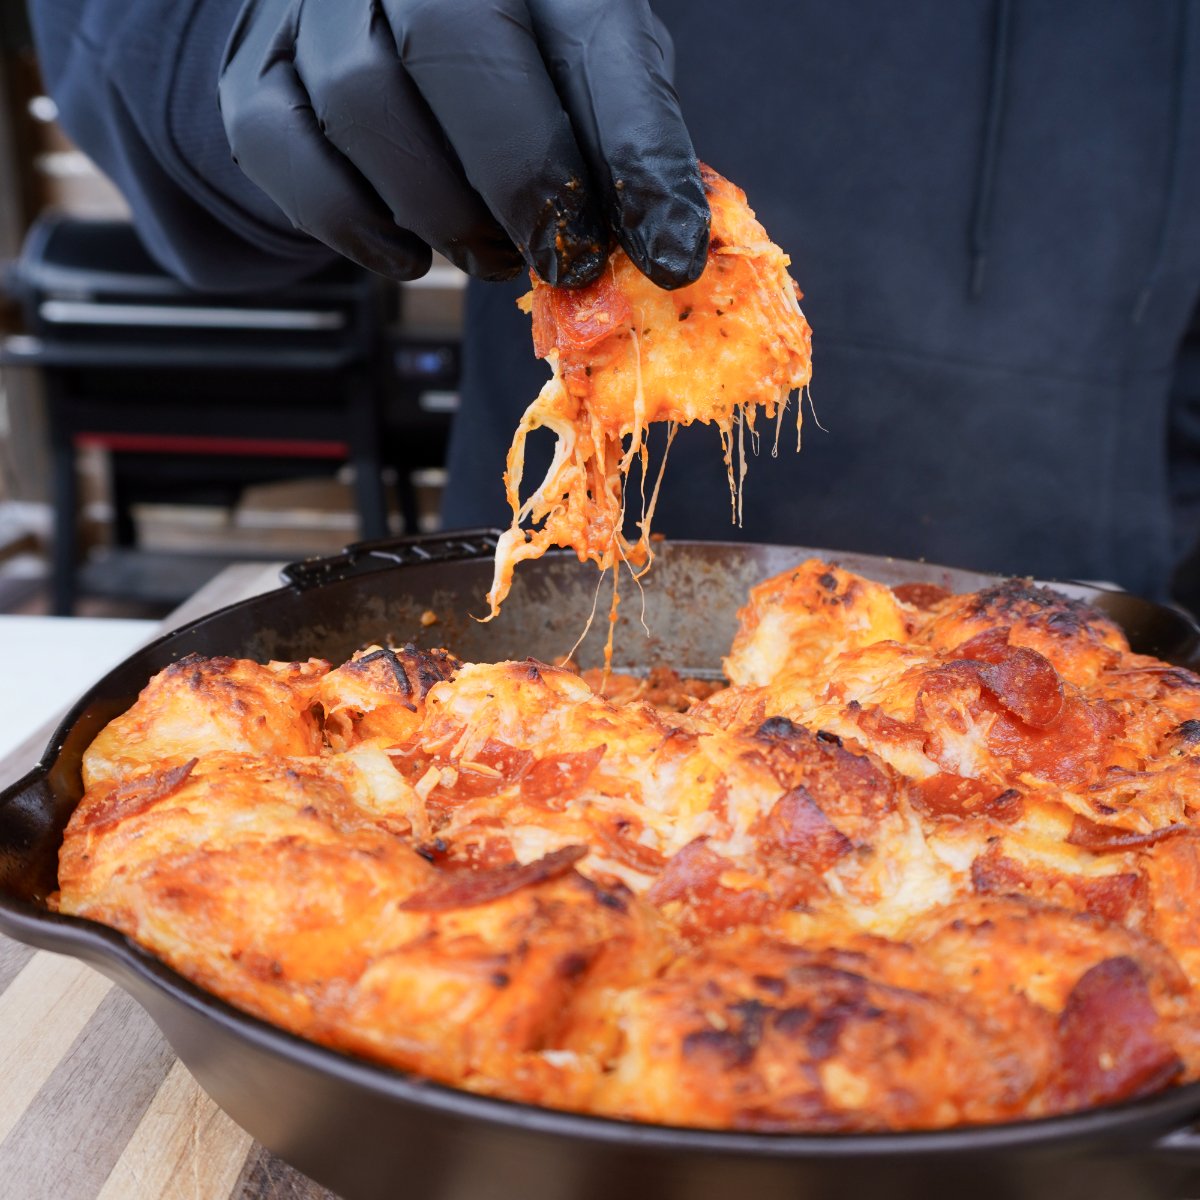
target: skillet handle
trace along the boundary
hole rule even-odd
[[[1200,1125],[1189,1125],[1174,1130],[1157,1138],[1148,1148],[1148,1155],[1154,1159],[1181,1160],[1194,1164],[1200,1161]]]
[[[491,558],[502,532],[499,528],[482,527],[440,533],[364,541],[347,546],[340,554],[291,563],[280,572],[284,582],[302,591],[320,585],[401,565],[410,565],[429,562],[465,561]]]

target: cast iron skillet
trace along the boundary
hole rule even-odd
[[[469,619],[483,607],[496,531],[472,531],[443,537],[361,544],[336,557],[288,567],[284,587],[195,621],[138,651],[87,692],[59,727],[38,767],[0,795],[0,930],[26,943],[86,960],[132,994],[148,1011],[202,1086],[248,1132],[303,1171],[348,1198],[408,1196],[414,1200],[772,1200],[869,1195],[927,1200],[950,1194],[1059,1200],[1196,1194],[1200,1189],[1200,1084],[1186,1085],[1143,1100],[1053,1119],[937,1132],[870,1135],[767,1135],[648,1126],[558,1112],[470,1095],[313,1045],[246,1015],[197,988],[112,929],[48,911],[43,898],[53,889],[60,834],[81,793],[80,756],[101,726],[129,706],[150,675],[187,653],[293,659],[315,654],[337,661],[365,642],[385,638],[444,644],[465,658],[552,657],[569,649],[594,601],[595,574],[562,554],[523,565],[501,619],[484,626]],[[962,591],[987,586],[994,577],[897,560],[779,546],[681,542],[663,546],[645,594],[646,641],[637,591],[627,582],[616,646],[632,665],[657,658],[693,672],[716,674],[749,585],[814,553],[886,583],[928,581]],[[1119,593],[1069,583],[1058,587],[1107,611],[1124,627],[1136,649],[1185,665],[1200,662],[1200,630],[1178,613]],[[581,651],[585,666],[597,661],[606,622],[600,618]],[[430,609],[439,623],[426,629],[419,618]]]

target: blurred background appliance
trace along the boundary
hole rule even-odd
[[[327,552],[357,537],[437,528],[447,438],[457,399],[464,276],[442,261],[421,281],[399,286],[344,264],[289,288],[262,294],[217,295],[192,293],[162,272],[136,241],[121,196],[57,128],[54,102],[42,93],[19,2],[0,0],[0,265],[0,431],[0,610],[152,615],[178,602],[236,557],[289,558]]]
[[[40,367],[45,391],[52,471],[54,612],[64,616],[73,610],[77,585],[77,452],[89,446],[107,451],[114,544],[122,552],[137,548],[134,503],[158,500],[236,505],[247,484],[310,476],[321,463],[351,463],[359,530],[367,537],[381,537],[389,530],[382,472],[380,427],[387,366],[383,290],[370,275],[349,265],[338,265],[298,285],[268,294],[197,296],[166,275],[148,258],[129,224],[47,214],[34,224],[5,288],[20,301],[28,334],[5,341],[5,361]],[[164,600],[195,590],[196,579],[177,556],[149,571],[143,555],[108,554],[102,565],[109,586]]]

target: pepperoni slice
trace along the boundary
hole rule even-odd
[[[1104,825],[1077,814],[1074,819],[1066,842],[1098,854],[1103,853],[1120,852],[1147,847],[1162,841],[1188,832],[1191,827],[1185,824],[1174,824],[1143,833],[1117,827]]]
[[[891,590],[898,600],[925,611],[929,611],[953,594],[947,589],[932,583],[914,581],[891,586]]]
[[[924,814],[934,817],[954,817],[985,816],[1006,824],[1014,822],[1024,814],[1024,802],[1020,792],[1015,789],[998,787],[988,781],[969,778],[952,773],[941,772],[918,782],[913,793],[913,803]]]
[[[703,837],[686,845],[670,859],[662,873],[645,895],[652,904],[661,905],[676,900],[683,900],[689,908],[683,923],[684,932],[701,936],[715,930],[728,930],[744,924],[761,923],[779,905],[772,897],[755,888],[737,889],[724,886],[719,881],[722,873],[735,865],[708,847]]]
[[[606,752],[607,745],[601,744],[587,750],[550,755],[538,759],[529,769],[522,779],[520,785],[523,798],[533,802],[547,804],[553,800],[563,800],[584,783],[592,774]]]
[[[988,631],[959,647],[956,654],[962,658],[982,663],[978,671],[981,685],[1007,710],[1026,724],[1036,728],[1043,728],[1055,723],[1062,711],[1065,700],[1062,680],[1052,663],[1038,652],[1024,647],[1014,647],[1008,644],[1008,628]]]
[[[1084,973],[1071,992],[1058,1022],[1062,1060],[1062,1086],[1069,1103],[1083,1107],[1145,1094],[1165,1086],[1183,1070],[1183,1064],[1174,1048],[1160,1033],[1158,1020],[1142,971],[1132,959],[1124,956],[1105,959]]]
[[[627,299],[615,283],[610,272],[605,271],[596,282],[579,289],[538,287],[533,292],[533,325],[535,352],[542,359],[553,349],[569,352],[578,352],[590,349],[628,324],[632,316],[632,310]]]
[[[824,872],[852,849],[852,841],[837,829],[803,786],[798,786],[785,793],[774,805],[767,817],[762,837],[764,848],[781,853],[790,860],[798,860]]]
[[[564,847],[528,864],[520,865],[515,864],[478,870],[460,870],[448,872],[431,886],[420,891],[399,906],[402,912],[443,912],[478,906],[493,902],[520,889],[564,875],[589,852],[587,846],[575,845]]]

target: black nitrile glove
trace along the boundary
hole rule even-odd
[[[599,274],[614,234],[636,265],[659,286],[676,288],[697,278],[704,266],[709,215],[694,153],[668,74],[669,41],[644,0],[247,0],[227,47],[219,88],[221,112],[236,162],[300,229],[373,270],[406,280],[428,270],[432,246],[469,273],[488,279],[510,278],[526,260],[544,280],[567,287],[587,283]]]

